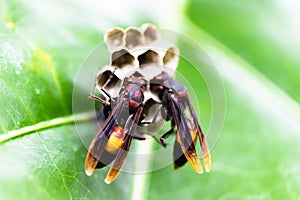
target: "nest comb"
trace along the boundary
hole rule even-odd
[[[124,78],[132,75],[143,76],[147,82],[148,81],[163,71],[167,71],[172,77],[176,70],[178,62],[178,49],[172,44],[162,39],[158,31],[155,26],[148,24],[144,24],[140,28],[130,27],[124,30],[120,28],[114,28],[107,31],[104,37],[104,40],[108,48],[110,55],[110,63],[99,70],[96,76],[96,87],[100,92],[102,87],[113,72],[114,72],[112,80],[105,88],[112,97],[117,97],[119,93]],[[145,97],[149,96],[146,91]]]

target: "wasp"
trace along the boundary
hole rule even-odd
[[[112,98],[105,89],[105,87],[111,80],[112,75],[101,89],[109,98],[109,102],[91,93],[88,98],[98,101],[104,105],[103,111],[106,118],[104,122],[101,130],[91,143],[86,157],[85,166],[86,175],[91,175],[96,168],[102,168],[112,163],[113,163],[104,181],[108,184],[112,182],[116,179],[125,162],[133,137],[139,139],[138,136],[135,136],[135,132],[137,125],[140,120],[144,105],[144,97],[143,90],[147,83],[142,77],[131,76],[124,79],[118,98]]]
[[[177,127],[176,136],[173,153],[174,164],[174,168],[176,169],[182,166],[188,161],[192,167],[195,171],[199,173],[203,173],[203,169],[198,156],[195,145],[198,137],[199,138],[205,171],[208,172],[210,171],[211,163],[211,159],[208,145],[202,130],[199,124],[197,116],[192,105],[186,89],[182,84],[175,80],[170,77],[166,72],[162,72],[162,73],[153,78],[150,82],[150,89],[158,95],[162,103],[162,114],[166,121],[171,121],[171,129],[164,134],[160,137],[160,141],[163,146],[166,146],[165,140],[172,134],[175,133],[175,127]]]
[[[202,166],[195,147],[197,139],[199,138],[205,171],[210,171],[211,160],[207,142],[199,124],[199,121],[190,100],[186,89],[183,85],[172,78],[173,72],[162,72],[161,64],[172,69],[174,73],[177,66],[178,58],[176,54],[177,48],[172,45],[168,45],[168,49],[161,60],[160,54],[151,48],[149,44],[158,44],[159,38],[159,34],[154,26],[147,25],[143,28],[139,29],[131,27],[125,30],[116,28],[107,32],[104,39],[109,49],[111,55],[110,64],[98,72],[92,89],[89,98],[99,102],[103,105],[97,113],[98,122],[102,124],[102,128],[91,143],[86,157],[85,166],[86,175],[91,175],[95,169],[104,167],[113,163],[104,181],[109,184],[116,179],[125,163],[128,152],[133,138],[136,139],[145,140],[144,134],[150,135],[163,146],[166,147],[166,139],[175,132],[176,135],[173,153],[174,167],[176,169],[189,162],[195,171],[199,173],[203,173]],[[158,139],[156,137],[157,128],[165,121],[171,121],[171,129],[164,134]],[[109,97],[105,100],[93,94],[96,87],[104,96]],[[150,76],[145,75],[149,66],[154,67],[152,71],[154,74]],[[115,89],[119,91],[117,97],[112,93]],[[134,67],[139,67],[137,71],[133,70]],[[143,51],[135,51],[138,49]],[[143,133],[141,135],[136,132]]]

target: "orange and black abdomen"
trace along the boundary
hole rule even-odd
[[[110,164],[115,158],[118,152],[121,147],[125,136],[125,132],[123,128],[120,126],[116,125],[113,129],[113,130],[110,136],[104,149],[104,151],[96,167],[97,168],[102,168]]]

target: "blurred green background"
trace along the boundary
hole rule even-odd
[[[91,178],[85,175],[83,167],[86,151],[73,124],[59,126],[25,135],[0,144],[0,199],[161,199],[300,199],[300,146],[300,107],[300,56],[299,2],[295,0],[257,1],[214,0],[210,1],[195,0],[179,1],[114,1],[46,0],[34,3],[28,0],[0,0],[0,136],[12,131],[47,120],[72,114],[72,91],[76,75],[82,63],[93,49],[102,41],[104,31],[113,27],[139,26],[144,23],[150,22],[163,29],[168,29],[179,32],[189,37],[203,48],[214,63],[223,81],[226,95],[226,116],[224,126],[219,139],[212,149],[212,172],[201,175],[196,174],[188,164],[175,172],[172,165],[157,171],[143,175],[135,175],[123,172],[113,184],[107,186],[103,181],[108,169],[97,171]],[[205,132],[209,129],[212,111],[219,105],[212,105],[205,80],[192,76],[194,69],[183,58],[178,68],[179,73],[189,77],[191,85],[199,86],[200,93],[195,94],[199,100],[200,119]],[[79,124],[88,133],[96,132],[90,122]],[[179,44],[181,52],[189,52],[189,48]]]

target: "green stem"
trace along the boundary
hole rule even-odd
[[[73,115],[51,119],[51,120],[41,122],[33,125],[27,126],[17,130],[13,130],[6,133],[0,135],[0,144],[8,141],[15,138],[32,133],[40,130],[62,125],[69,124],[76,122],[81,122],[88,121],[95,118],[95,113],[93,112],[84,112],[86,113],[81,113]]]
[[[145,171],[141,173],[135,174],[134,173],[133,180],[133,185],[130,199],[133,200],[147,199],[148,197],[149,188],[150,180],[150,175],[151,171],[150,169],[152,161],[151,158],[151,151],[153,147],[154,141],[152,138],[147,142],[147,141],[138,142],[135,154],[136,153],[139,154],[137,153],[143,154],[148,153],[148,157],[147,158],[142,164],[140,160],[135,160],[135,166],[138,170],[139,169],[138,165],[146,166]]]

